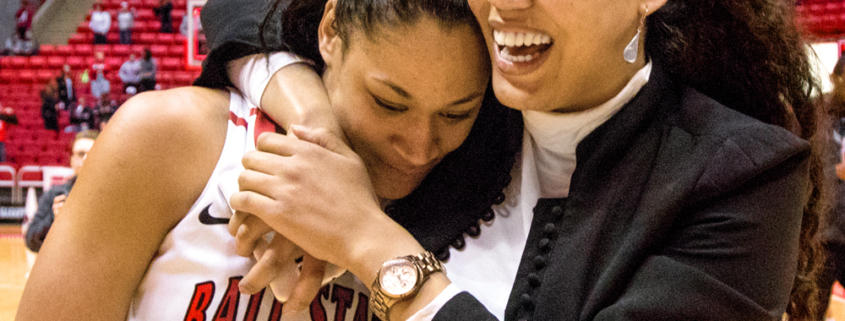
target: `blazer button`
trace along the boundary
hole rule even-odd
[[[533,259],[535,267],[537,270],[544,268],[546,265],[546,260],[543,256],[539,255]]]
[[[529,294],[525,293],[523,293],[522,295],[521,293],[520,300],[521,304],[526,308],[528,308],[532,307],[533,303],[533,302]]]
[[[556,231],[556,227],[554,223],[548,223],[544,225],[543,232],[547,235],[551,235],[555,233]]]
[[[550,240],[547,238],[542,238],[539,243],[540,249],[546,252],[549,251],[549,250],[551,246]]]
[[[539,276],[535,273],[530,273],[528,276],[528,282],[530,286],[535,288],[539,286],[541,283]]]
[[[562,207],[560,206],[554,206],[552,209],[552,214],[554,215],[555,219],[560,219],[563,213],[564,212]]]

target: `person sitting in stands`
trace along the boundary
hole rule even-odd
[[[53,187],[42,195],[38,201],[38,209],[28,229],[25,237],[27,248],[34,252],[39,251],[56,217],[60,216],[62,207],[67,196],[76,181],[76,177],[97,137],[100,133],[95,130],[88,130],[77,133],[71,147],[72,152],[71,155],[70,164],[73,171],[73,175],[65,184]]]

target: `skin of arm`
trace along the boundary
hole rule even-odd
[[[168,231],[183,218],[203,189],[222,150],[228,118],[228,95],[218,91],[194,88],[183,88],[161,92],[152,92],[139,95],[127,102],[115,115],[107,130],[102,133],[93,147],[63,208],[64,214],[56,220],[33,268],[18,309],[17,320],[121,320],[126,318],[131,299],[147,268]]]

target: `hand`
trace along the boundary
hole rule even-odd
[[[840,179],[845,180],[845,163],[841,163],[843,162],[836,164],[836,171],[837,175]]]
[[[66,195],[62,194],[63,195],[58,195],[54,198],[52,208],[54,216],[54,217],[58,217],[60,214],[62,208],[66,199]]]
[[[247,153],[242,161],[246,169],[239,178],[240,191],[231,197],[231,206],[238,211],[251,213],[266,222],[269,226],[318,259],[328,261],[351,271],[365,283],[372,282],[381,263],[395,256],[420,253],[424,250],[409,233],[384,214],[380,209],[361,159],[337,138],[323,129],[312,130],[297,126],[291,126],[291,135],[287,136],[271,133],[262,134],[259,138],[256,151]]]

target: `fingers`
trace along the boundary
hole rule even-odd
[[[236,212],[236,217],[246,217],[238,227],[234,235],[235,239],[236,249],[237,254],[244,257],[247,257],[253,254],[257,241],[261,240],[264,235],[273,231],[271,227],[270,227],[259,218],[253,215],[246,214],[242,212]]]
[[[283,209],[276,208],[279,204],[272,199],[259,193],[251,191],[240,191],[233,194],[230,199],[230,206],[236,211],[251,213],[259,218],[266,216],[281,210]]]
[[[272,283],[274,292],[279,291],[289,291],[298,276],[298,267],[297,258],[302,255],[302,251],[295,245],[277,233],[264,252],[260,254],[259,259],[246,276],[239,282],[239,289],[242,293],[253,294],[265,288]],[[274,293],[278,298],[278,294]]]
[[[64,194],[59,195],[55,196],[53,202],[54,204],[64,202],[67,196]]]
[[[317,129],[313,129],[297,125],[291,125],[291,131],[293,135],[303,141],[318,145],[336,153],[346,156],[357,156],[341,139],[326,130],[321,128]]]
[[[317,259],[310,255],[305,253],[303,258],[303,262],[300,276],[292,291],[288,300],[283,307],[282,315],[293,315],[307,308],[319,292],[325,272],[326,266],[326,262]]]

